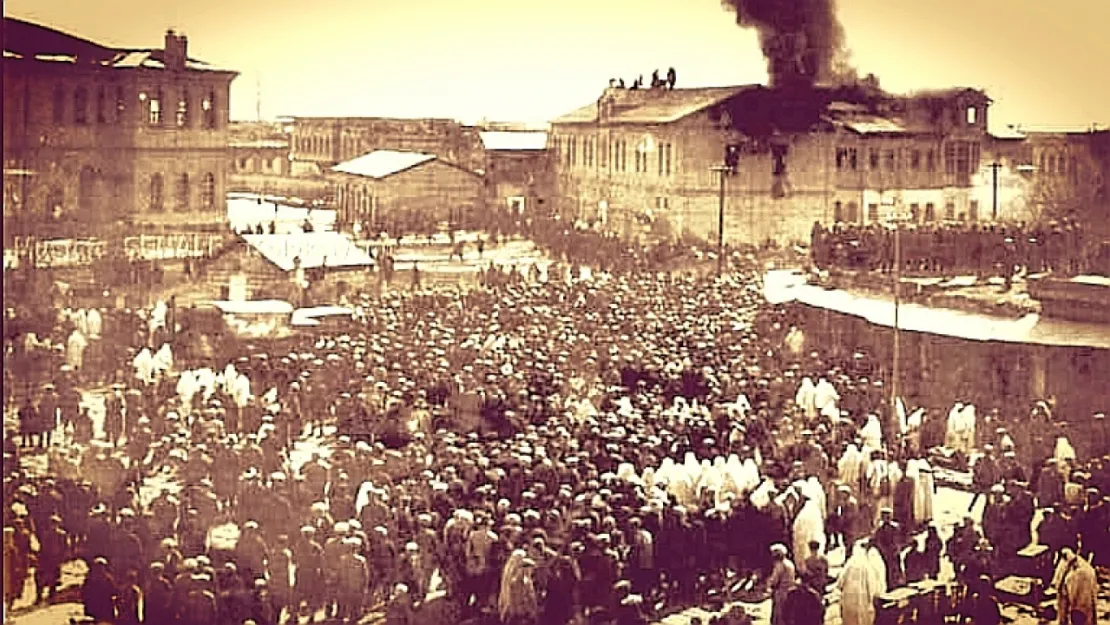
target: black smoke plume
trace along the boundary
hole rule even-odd
[[[771,87],[793,86],[810,87],[817,85],[849,84],[857,81],[856,73],[848,64],[844,41],[844,31],[836,15],[835,6],[836,0],[721,0],[724,7],[735,12],[738,25],[757,30],[762,51],[767,60]]]

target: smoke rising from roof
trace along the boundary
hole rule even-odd
[[[858,79],[855,71],[850,65],[844,43],[844,30],[836,15],[836,0],[722,0],[722,6],[736,13],[736,23],[745,28],[753,28],[757,31],[762,50],[767,61],[771,87],[795,86],[808,87],[819,85],[841,85],[855,83]]]

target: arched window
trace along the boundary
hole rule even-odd
[[[53,104],[52,119],[54,124],[60,125],[65,122],[65,95],[64,88],[60,85],[56,85],[53,94]]]
[[[160,212],[164,210],[164,182],[161,174],[157,173],[151,176],[149,194],[149,209],[153,212]]]
[[[249,172],[254,172],[256,167],[255,166],[255,161],[253,157],[248,157],[246,160],[245,170]]]
[[[188,173],[182,173],[178,178],[175,191],[175,200],[176,210],[183,212],[190,210],[190,182]]]
[[[180,129],[189,125],[189,94],[187,90],[183,89],[180,94],[176,109],[176,124]]]
[[[203,210],[213,210],[215,207],[216,187],[214,173],[206,173],[203,179],[201,199]]]
[[[834,209],[833,218],[834,223],[838,223],[843,221],[843,205],[841,201],[836,201],[834,205]]]
[[[77,124],[86,124],[88,120],[88,94],[85,87],[81,86],[75,89],[74,94],[74,122]]]

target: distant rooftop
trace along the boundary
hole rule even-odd
[[[741,86],[674,89],[627,89],[611,88],[606,90],[606,95],[613,95],[619,103],[618,107],[609,117],[610,123],[669,123],[677,121],[713,105],[754,86]],[[596,123],[598,119],[598,103],[594,102],[553,120],[552,124]]]
[[[412,168],[435,159],[434,155],[420,153],[388,150],[377,150],[341,163],[333,167],[332,171],[371,178],[380,179]]]
[[[91,65],[121,69],[141,68],[152,69],[165,69],[163,50],[144,48],[113,48],[55,29],[16,18],[4,17],[3,39],[4,55],[5,60],[27,60],[31,61]],[[187,58],[185,64],[186,69],[194,71],[223,71],[197,59]]]
[[[485,150],[498,151],[541,151],[546,149],[548,133],[540,131],[487,131],[479,133]]]

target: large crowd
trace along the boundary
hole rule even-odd
[[[1058,274],[1075,275],[1085,270],[1088,255],[1082,229],[1071,221],[1029,225],[1017,224],[935,223],[902,225],[897,228],[898,241],[896,250],[896,228],[888,224],[861,225],[838,223],[828,227],[815,223],[811,233],[811,251],[814,264],[822,269],[833,268],[891,273],[895,268],[896,252],[903,273],[944,276],[966,275],[1010,277],[1018,273],[1036,274],[1048,271]]]
[[[98,333],[132,349],[125,358],[88,363],[73,333],[91,332],[88,311],[61,314],[44,369],[45,382],[8,399],[27,437],[6,436],[4,531],[6,608],[33,586],[36,603],[57,590],[63,565],[77,558],[89,567],[80,591],[86,614],[99,623],[275,625],[319,616],[351,624],[369,611],[384,611],[386,623],[494,622],[508,624],[648,623],[687,605],[734,606],[718,623],[749,623],[753,617],[733,602],[770,598],[772,625],[822,624],[829,596],[837,594],[845,625],[874,623],[887,591],[941,575],[942,553],[957,567],[955,588],[929,614],[997,623],[998,603],[993,583],[1034,531],[1032,509],[1051,506],[1061,528],[1053,537],[1061,624],[1095,623],[1093,564],[1107,564],[1108,446],[1086,441],[1077,455],[1062,428],[1052,451],[1006,430],[983,433],[973,407],[956,407],[949,415],[889,408],[882,382],[859,374],[860,362],[834,363],[808,342],[787,308],[765,305],[753,266],[717,278],[598,270],[587,279],[562,269],[464,291],[432,288],[357,297],[349,325],[241,347],[243,356],[197,364],[174,359],[175,323],[164,310],[101,316]],[[975,488],[990,494],[982,523],[965,522],[945,545],[933,518],[938,448],[972,457]],[[20,467],[21,448],[55,432],[46,475]],[[109,384],[102,427],[95,427],[77,389],[93,381]],[[839,579],[830,579],[827,552],[842,545],[849,555]]]

